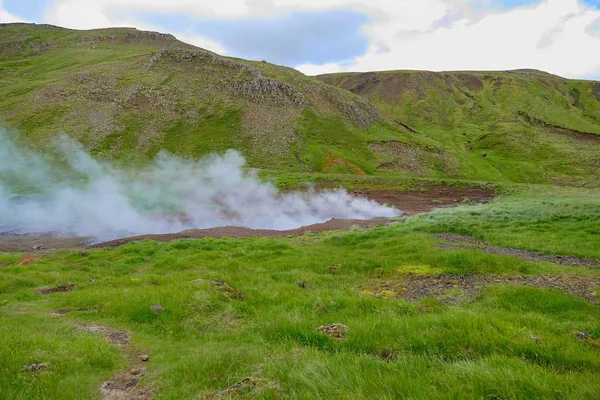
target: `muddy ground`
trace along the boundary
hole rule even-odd
[[[351,193],[357,196],[363,197],[396,207],[409,215],[428,212],[435,208],[452,206],[464,203],[485,203],[494,197],[494,190],[483,188],[460,188],[444,185],[428,185],[421,191],[359,190]],[[119,239],[100,244],[96,244],[90,247],[116,247],[137,240],[150,239],[158,241],[170,241],[182,239],[213,237],[219,238],[228,237],[236,238],[251,237],[275,237],[298,236],[308,233],[315,233],[333,230],[348,230],[358,228],[367,228],[389,224],[390,220],[386,218],[376,218],[371,220],[353,220],[335,219],[322,223],[284,231],[253,229],[230,226],[205,229],[194,229],[172,234],[151,234]],[[40,235],[32,234],[17,234],[8,232],[0,234],[0,252],[39,252],[70,248],[82,248],[87,246],[92,238],[47,234]]]

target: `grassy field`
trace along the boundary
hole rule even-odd
[[[600,260],[600,193],[560,188],[519,186],[487,205],[466,205],[402,219],[390,226],[361,231],[335,232],[284,239],[210,239],[169,243],[137,242],[115,249],[59,251],[45,254],[0,254],[0,399],[59,399],[101,398],[100,385],[120,370],[129,370],[141,353],[150,356],[140,387],[151,388],[153,398],[292,398],[529,399],[533,398],[582,399],[600,398],[600,311],[590,300],[600,293],[600,269],[533,262],[466,249],[440,249],[436,232],[453,232],[486,240],[493,245]],[[443,281],[469,276],[491,281],[474,294],[453,286],[437,294],[404,299],[407,281],[441,275]],[[497,277],[559,277],[566,282],[583,278],[592,283],[585,299],[561,290],[505,283]],[[131,343],[124,348],[108,343],[101,334],[84,331],[89,325],[131,334]],[[349,328],[341,340],[318,331],[319,327],[338,323]],[[75,284],[73,290],[42,295],[40,289]],[[32,363],[50,363],[47,368],[34,372],[21,370]],[[163,306],[163,313],[150,310],[153,305]]]
[[[323,189],[342,185],[350,190],[418,190],[430,184],[492,188],[499,194],[490,204],[461,203],[456,207],[395,219],[391,225],[371,229],[311,234],[293,238],[205,239],[161,243],[142,241],[115,248],[0,253],[0,399],[200,399],[223,398],[292,399],[600,399],[600,82],[568,80],[538,71],[436,73],[405,71],[308,77],[292,69],[263,62],[227,58],[181,43],[171,36],[123,28],[87,31],[23,24],[0,24],[0,132],[7,128],[21,146],[52,154],[54,139],[62,132],[79,141],[94,158],[110,161],[133,176],[162,149],[189,160],[231,148],[239,150],[262,178],[286,190],[312,185]]]

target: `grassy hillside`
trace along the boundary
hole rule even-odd
[[[262,62],[253,62],[224,57],[180,42],[170,35],[126,29],[109,29],[89,31],[74,31],[51,26],[8,24],[0,27],[0,114],[8,126],[18,128],[28,145],[43,146],[48,138],[63,131],[79,140],[95,154],[129,163],[142,163],[153,157],[162,148],[184,157],[198,157],[209,152],[237,148],[248,158],[251,166],[278,170],[371,173],[376,169],[376,158],[366,143],[372,139],[397,137],[396,132],[387,128],[377,109],[358,96],[307,77],[294,70]]]
[[[313,78],[292,69],[263,62],[228,58],[182,43],[169,35],[124,28],[87,31],[75,31],[46,25],[0,24],[0,124],[19,131],[24,145],[47,149],[53,143],[47,139],[64,132],[82,142],[94,155],[132,166],[145,163],[163,148],[185,158],[196,158],[210,152],[236,148],[244,154],[251,167],[286,173],[331,173],[545,183],[598,185],[600,178],[600,83],[567,80],[540,72],[527,71],[484,73],[391,72],[329,75]]]
[[[547,253],[599,259],[600,193],[573,189],[533,194],[524,193],[487,205],[463,206],[405,219],[406,223],[364,231],[338,232],[283,239],[220,239],[188,240],[171,243],[137,242],[115,249],[79,250],[29,254],[0,254],[0,398],[9,399],[153,398],[158,399],[402,399],[591,399],[600,398],[600,352],[600,269],[521,260],[517,257],[482,253],[477,247],[453,247],[431,233],[453,231],[495,244]],[[337,337],[318,327],[341,323],[348,329]],[[140,361],[143,354],[150,356],[147,362]],[[116,397],[120,389],[129,396]]]
[[[367,98],[398,125],[411,130],[414,144],[394,142],[383,142],[371,145],[374,150],[390,159],[385,168],[426,173],[428,162],[437,163],[447,174],[482,179],[539,182],[569,183],[575,180],[596,181],[600,175],[600,82],[569,80],[531,69],[503,72],[453,72],[395,71],[322,75],[319,79]]]

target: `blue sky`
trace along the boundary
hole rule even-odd
[[[24,19],[35,21],[41,21],[43,18],[46,11],[52,4],[53,0],[4,0],[4,8],[9,12]]]
[[[0,0],[0,22],[23,20],[81,29],[116,26],[128,26],[171,33],[182,40],[226,55],[272,62],[297,68],[309,74],[349,70],[416,69],[441,70],[537,68],[568,77],[600,77],[600,0],[402,0],[160,0]]]
[[[291,65],[298,65],[306,63],[321,64],[332,62],[342,62],[356,56],[364,54],[369,44],[368,38],[360,30],[369,20],[368,15],[348,10],[329,10],[321,12],[298,12],[263,18],[254,18],[239,20],[197,20],[188,16],[176,15],[165,16],[153,15],[138,16],[141,21],[169,30],[183,27],[185,32],[204,36],[219,43],[233,56],[261,60],[265,59],[278,64]]]

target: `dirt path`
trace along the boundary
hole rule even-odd
[[[578,266],[590,268],[600,268],[600,260],[591,259],[562,255],[549,255],[518,249],[498,247],[492,246],[483,241],[477,241],[470,237],[451,233],[437,234],[436,236],[445,242],[439,246],[443,249],[462,249],[475,250],[491,254],[503,255],[520,258],[527,261],[544,262],[549,262],[561,265],[572,266]]]
[[[126,370],[118,371],[110,380],[103,382],[100,387],[100,391],[104,400],[148,400],[151,396],[151,390],[147,388],[142,388],[138,387],[139,382],[146,372],[146,362],[149,358],[134,349],[130,342],[131,336],[130,332],[117,330],[105,326],[97,325],[84,325],[79,328],[81,332],[101,335],[108,343],[117,347],[127,356],[129,363],[129,368]]]

